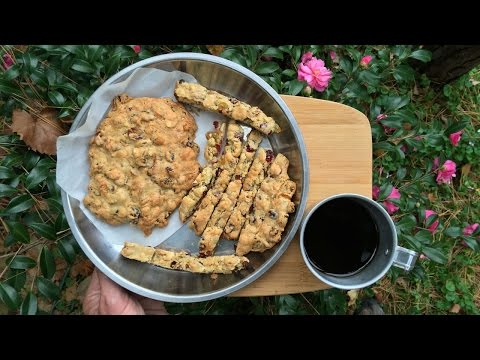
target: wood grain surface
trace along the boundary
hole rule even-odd
[[[331,195],[348,192],[355,193],[371,197],[372,181],[372,148],[370,124],[365,115],[350,107],[338,103],[310,98],[291,96],[282,96],[297,120],[306,145],[310,169],[310,187],[306,212],[310,210],[317,202]],[[267,296],[307,292],[324,289],[329,287],[312,275],[304,263],[299,247],[298,232],[286,251],[278,261],[261,277],[246,287],[232,294],[231,296]]]

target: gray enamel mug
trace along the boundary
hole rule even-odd
[[[303,258],[307,266],[314,276],[323,282],[333,287],[343,289],[357,289],[366,287],[374,283],[383,277],[392,265],[408,271],[414,267],[418,254],[411,250],[398,246],[396,228],[389,214],[380,204],[367,197],[356,194],[347,193],[331,196],[321,201],[312,208],[305,217],[302,223],[300,233],[300,247]]]

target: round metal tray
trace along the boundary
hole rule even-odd
[[[87,218],[79,206],[79,202],[62,191],[62,200],[67,219],[73,234],[82,249],[96,267],[118,284],[133,292],[154,299],[171,302],[192,302],[209,300],[229,294],[249,284],[266,272],[284,252],[293,238],[301,222],[306,205],[309,183],[309,171],[305,145],[295,118],[281,97],[261,78],[249,70],[235,63],[216,56],[194,53],[174,53],[153,57],[131,65],[110,78],[99,88],[122,81],[136,69],[142,67],[156,68],[168,71],[179,70],[193,75],[199,83],[207,87],[232,96],[253,105],[259,106],[265,113],[275,118],[283,130],[280,134],[269,135],[268,139],[275,153],[281,152],[290,160],[289,175],[297,185],[297,190],[293,200],[296,205],[296,212],[291,214],[281,242],[271,249],[261,253],[249,253],[250,267],[239,272],[227,275],[220,274],[214,280],[210,275],[192,273],[166,269],[126,259],[121,256],[118,248],[105,239]],[[98,89],[80,110],[71,128],[70,133],[81,126],[85,121],[92,102],[97,95]],[[180,250],[183,244],[177,244]]]

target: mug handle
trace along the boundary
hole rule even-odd
[[[397,246],[395,250],[393,265],[397,267],[401,268],[407,271],[410,271],[414,266],[418,257],[418,253],[412,250],[404,248],[400,246]]]

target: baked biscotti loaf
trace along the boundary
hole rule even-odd
[[[90,178],[87,195],[83,200],[86,207],[97,217],[110,224],[132,223],[139,227],[148,236],[154,228],[167,226],[169,216],[178,206],[199,173],[200,168],[197,158],[200,149],[194,141],[197,126],[195,120],[183,105],[168,98],[133,98],[123,95],[115,98],[112,108],[99,125],[89,147]]]

